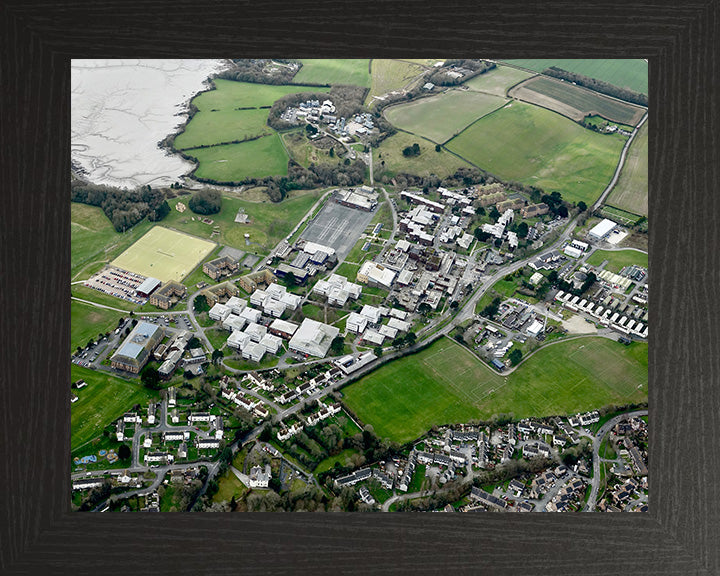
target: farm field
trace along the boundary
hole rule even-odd
[[[641,59],[516,59],[505,61],[511,64],[539,72],[552,66],[607,82],[621,88],[628,88],[648,95],[648,63]]]
[[[464,84],[472,90],[491,94],[502,97],[506,97],[508,89],[522,81],[532,76],[532,74],[518,69],[506,66],[497,66],[496,68],[473,78]]]
[[[366,105],[371,105],[374,101],[374,96],[381,96],[392,91],[402,89],[414,79],[418,78],[425,70],[422,66],[405,61],[386,59],[373,59],[370,64],[371,68],[371,88],[365,101]]]
[[[632,250],[623,250],[613,251],[597,250],[585,261],[592,266],[597,266],[601,265],[603,261],[607,260],[608,262],[605,267],[606,270],[617,273],[624,267],[633,265],[637,265],[646,268],[648,267],[648,254]]]
[[[213,109],[222,110],[231,110],[239,108],[251,108],[270,107],[278,99],[288,94],[310,91],[315,92],[327,92],[330,88],[304,86],[295,84],[291,85],[274,85],[251,83],[220,79],[213,80],[217,89],[204,92],[195,97],[192,102],[200,111],[209,111]]]
[[[215,243],[171,230],[162,226],[155,226],[139,240],[114,260],[112,264],[117,267],[151,277],[157,278],[164,282],[171,280],[180,281],[206,256],[215,248]]]
[[[172,211],[163,221],[164,225],[198,237],[210,239],[214,227],[218,225],[220,232],[219,236],[214,237],[213,241],[245,251],[266,253],[287,235],[320,197],[324,191],[315,190],[311,191],[291,191],[286,199],[279,203],[273,203],[268,199],[262,202],[252,202],[232,196],[223,196],[221,212],[208,216],[214,223],[209,225],[202,222],[199,217],[188,210],[182,213],[178,212],[175,207],[179,201],[186,205],[190,197],[186,196],[168,201]],[[234,221],[237,213],[241,207],[250,219],[250,224],[239,224]],[[244,233],[250,234],[250,246],[245,244]]]
[[[593,91],[548,77],[541,76],[530,79],[513,88],[510,92],[510,96],[553,110],[578,122],[588,115],[598,115],[611,121],[634,126],[640,121],[645,112],[643,108],[624,103],[607,97]]]
[[[434,425],[467,421],[473,419],[490,419],[493,415],[512,414],[515,419],[573,413],[615,403],[638,402],[646,400],[648,375],[647,344],[635,343],[627,347],[604,338],[589,337],[553,344],[538,351],[510,375],[504,376],[493,371],[467,350],[448,338],[443,338],[421,352],[387,364],[343,390],[344,401],[364,423],[372,425],[379,436],[403,443],[419,437]]]
[[[76,391],[79,400],[71,405],[71,447],[73,451],[85,443],[101,434],[104,427],[111,423],[124,413],[135,404],[143,404],[160,397],[158,391],[151,391],[144,387],[139,382],[130,382],[105,373],[80,367],[73,364],[71,368],[71,381],[82,379],[89,385],[80,390]]]
[[[120,312],[97,307],[73,300],[71,303],[71,331],[70,335],[71,343],[71,350],[73,351],[79,346],[84,348],[90,339],[97,340],[100,333],[113,332],[118,326],[118,320],[126,315]]]
[[[147,232],[154,225],[145,219],[123,234],[116,232],[110,221],[100,207],[72,202],[71,207],[71,273],[73,277],[85,267],[94,262],[106,262],[112,259]],[[92,272],[87,271],[81,278],[88,278]],[[96,266],[92,270],[100,269]]]
[[[186,130],[175,139],[174,144],[177,149],[184,150],[198,146],[208,146],[238,140],[243,140],[269,134],[273,131],[267,124],[268,110],[260,108],[248,110],[224,110],[202,111],[198,112],[187,125]]]
[[[293,79],[294,84],[301,84],[305,83],[314,84],[349,84],[370,88],[371,82],[368,59],[299,59],[303,66]]]
[[[221,182],[240,182],[252,178],[261,178],[277,175],[287,175],[288,167],[288,157],[277,132],[257,139],[240,143],[215,146],[190,151],[189,155],[197,159],[199,165],[193,174],[197,177],[214,180]]]
[[[636,214],[648,216],[648,121],[646,121],[640,129],[628,151],[624,165],[617,183],[605,203]]]
[[[405,131],[425,137],[437,143],[444,143],[477,119],[503,106],[506,102],[505,98],[474,91],[463,91],[453,90],[439,95],[409,103],[389,107],[384,111],[384,115],[391,124]]]
[[[538,186],[547,192],[560,191],[564,199],[574,202],[585,201],[589,206],[597,199],[613,176],[623,145],[623,140],[592,132],[553,112],[521,102],[515,102],[480,120],[446,144],[447,148],[480,167],[504,179],[517,180],[525,184]]]
[[[470,164],[444,149],[436,153],[434,144],[420,137],[403,132],[399,132],[384,140],[379,147],[373,147],[373,156],[375,179],[379,180],[384,174],[390,178],[401,173],[415,174],[422,177],[434,174],[441,178],[454,174],[459,168],[469,168]],[[401,150],[412,145],[417,142],[421,150],[421,155],[414,157],[404,157]]]

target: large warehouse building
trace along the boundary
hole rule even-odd
[[[604,219],[601,221],[588,232],[588,236],[591,240],[598,241],[602,240],[614,229],[617,224],[613,221],[608,219]]]
[[[326,356],[333,340],[340,332],[338,328],[305,318],[289,342],[289,347],[291,351],[322,358]]]
[[[147,322],[139,322],[111,358],[111,366],[116,369],[123,370],[137,374],[142,368],[148,360],[151,353],[164,337],[164,332],[161,327]]]

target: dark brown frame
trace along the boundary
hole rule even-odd
[[[622,574],[663,575],[720,574],[720,483],[718,311],[718,195],[720,10],[718,0],[675,3],[609,0],[510,3],[497,1],[347,3],[318,0],[313,3],[176,1],[26,2],[7,0],[0,5],[0,198],[0,289],[2,338],[0,370],[0,482],[4,492],[0,509],[0,574],[274,574],[307,573],[360,574]],[[69,514],[69,275],[70,239],[68,191],[70,93],[69,59],[75,57],[207,57],[236,54],[244,56],[430,56],[434,55],[606,57],[647,57],[651,64],[651,261],[652,281],[650,510],[649,514],[423,514],[293,514]]]

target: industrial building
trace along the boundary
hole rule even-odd
[[[138,323],[115,353],[111,358],[111,366],[116,369],[123,370],[133,373],[138,373],[148,360],[151,353],[164,337],[164,331],[160,326],[142,321]]]
[[[600,241],[607,237],[617,224],[611,220],[607,219],[604,219],[591,229],[588,233],[588,238],[595,241]]]

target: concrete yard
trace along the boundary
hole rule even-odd
[[[375,213],[347,207],[329,200],[308,226],[301,236],[305,241],[313,242],[333,248],[336,252],[339,261],[344,259],[353,247],[364,230],[372,219]]]

